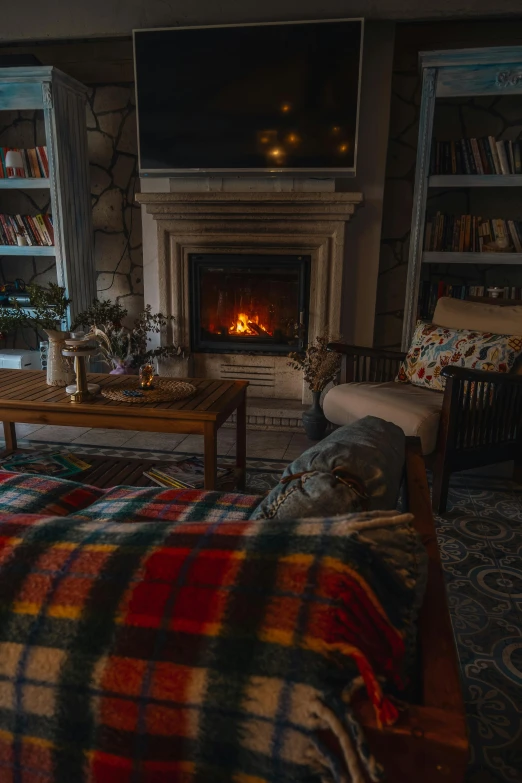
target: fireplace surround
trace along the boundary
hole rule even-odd
[[[223,258],[221,269],[240,258],[250,257],[252,268],[262,264],[275,270],[282,267],[282,258],[306,258],[308,280],[300,283],[307,296],[304,320],[308,341],[325,332],[335,336],[341,333],[342,278],[344,263],[344,241],[346,225],[362,201],[361,193],[283,191],[279,192],[142,192],[135,197],[142,205],[145,301],[157,310],[175,317],[171,331],[160,338],[174,341],[188,349],[188,360],[163,366],[161,371],[172,375],[220,378],[243,378],[250,381],[249,397],[276,401],[287,400],[299,405],[310,398],[300,375],[288,366],[287,352],[295,346],[286,346],[279,351],[266,343],[263,350],[246,350],[243,343],[231,343],[229,349],[223,345],[217,351],[194,333],[195,307],[197,303],[193,286],[192,258],[211,255]],[[142,179],[142,190],[158,184]],[[298,322],[298,333],[304,331]]]

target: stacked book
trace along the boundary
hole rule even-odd
[[[20,152],[23,164],[23,175],[20,171],[17,176],[22,176],[26,178],[49,178],[49,168],[46,145],[33,148],[27,149],[21,149],[9,147],[0,147],[0,179],[10,177],[14,177],[16,173],[12,168],[6,166],[6,153],[10,151]]]
[[[160,486],[174,488],[202,488],[204,485],[204,461],[202,457],[196,456],[191,457],[183,457],[175,461],[167,463],[159,467],[155,466],[146,471],[144,475]],[[217,480],[222,481],[233,474],[232,468],[227,468],[218,465],[217,472]]]
[[[498,248],[505,247],[513,252],[522,253],[522,221],[483,218],[478,216],[468,215],[446,215],[439,212],[426,222],[424,251],[464,252],[490,252],[496,249],[489,247],[493,242],[498,242]]]
[[[499,175],[522,174],[522,141],[497,140],[492,136],[488,137],[463,139],[448,141],[434,141],[431,156],[430,174],[435,175],[468,174],[477,175]]]
[[[18,237],[24,237],[26,245],[33,246],[54,246],[54,236],[52,220],[51,216],[47,214],[41,214],[33,216],[21,215],[8,215],[0,214],[0,245],[19,245]]]

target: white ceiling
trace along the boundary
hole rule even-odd
[[[17,1],[2,0],[0,41],[46,40],[129,35],[133,28],[202,24],[363,16],[367,19],[393,19],[397,20],[469,18],[518,15],[522,14],[522,0],[423,0],[297,0],[46,0],[21,0]]]

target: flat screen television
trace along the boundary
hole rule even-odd
[[[289,173],[354,175],[356,166],[358,117],[363,37],[363,19],[141,30],[133,31],[138,121],[140,172],[142,176],[170,176],[203,173]]]

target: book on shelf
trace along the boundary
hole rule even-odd
[[[178,460],[159,466],[155,466],[144,472],[144,475],[160,486],[174,488],[202,488],[204,485],[204,458],[197,456],[192,457],[183,457]],[[217,470],[217,478],[218,482],[232,475],[233,469],[218,465]]]
[[[468,138],[446,141],[433,140],[430,170],[430,175],[499,175],[522,174],[522,141],[503,140],[497,140],[492,136],[477,138]]]
[[[488,297],[488,286],[480,285],[456,284],[451,284],[439,279],[439,281],[423,281],[421,285],[418,307],[419,313],[419,317],[424,320],[428,320],[432,317],[437,301],[442,297],[448,297],[460,299],[467,299],[471,297]],[[522,299],[522,287],[516,286],[504,286],[502,299],[517,300]]]
[[[23,173],[17,174],[21,178],[49,178],[49,167],[46,146],[40,146],[35,148],[24,148],[0,147],[0,179],[16,176],[12,168],[6,166],[6,156],[7,152],[12,151],[19,152],[21,156],[23,165]]]
[[[14,246],[18,245],[18,236],[23,237],[28,246],[54,246],[54,235],[51,215],[37,215],[33,216],[0,214],[0,245],[5,245]]]
[[[496,252],[490,247],[493,242],[499,247],[507,248],[504,252],[522,252],[522,221],[493,218],[487,218],[471,215],[451,215],[438,212],[433,216],[427,219],[425,228],[424,251],[429,252]]]

